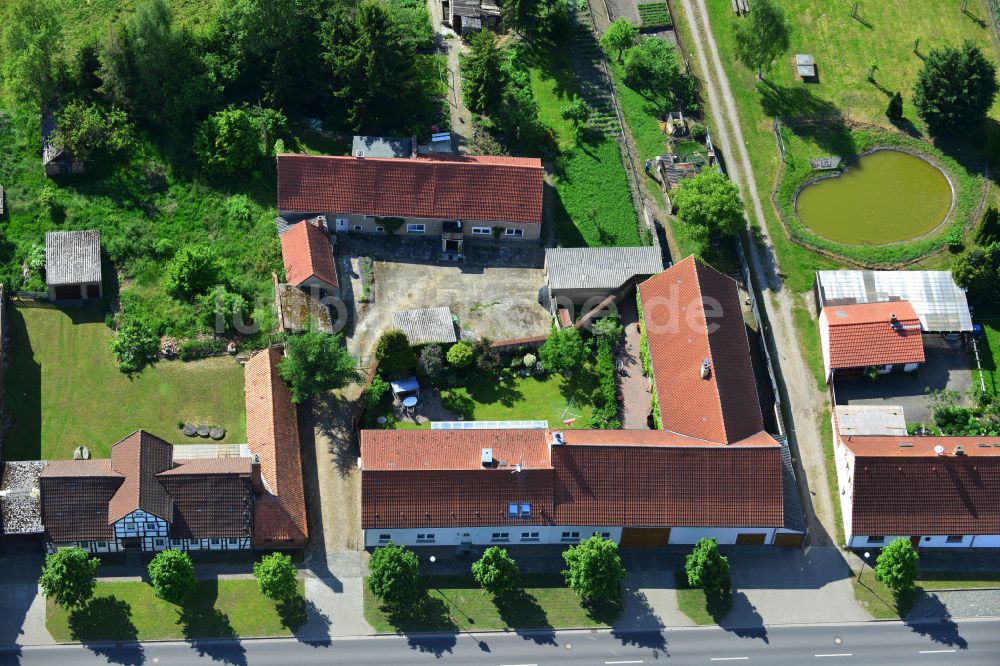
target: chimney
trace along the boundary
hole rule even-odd
[[[552,437],[551,444],[554,446],[560,446],[565,444],[564,440],[563,433],[559,431],[552,432]]]
[[[481,451],[481,463],[484,468],[488,468],[493,466],[494,460],[493,456],[493,452],[491,448],[483,448]]]
[[[954,450],[954,455],[959,456],[963,456],[965,455],[965,451],[963,446],[961,445],[956,445],[956,446]]]
[[[708,379],[711,374],[711,362],[709,358],[705,358],[703,362],[700,373],[703,379]]]
[[[418,157],[417,147],[418,149],[417,139],[414,135],[411,139],[411,160]]]
[[[251,478],[252,488],[255,495],[263,494],[264,488],[261,473],[260,459],[258,455],[254,454],[252,458],[252,465]]]

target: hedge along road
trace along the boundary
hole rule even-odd
[[[745,199],[749,197],[749,209],[763,233],[763,243],[750,242],[750,262],[758,287],[763,291],[768,330],[776,352],[774,357],[779,381],[784,390],[784,401],[788,408],[786,424],[790,441],[795,446],[806,478],[798,481],[806,486],[805,501],[811,544],[815,546],[833,546],[835,513],[827,482],[822,438],[819,429],[820,416],[827,411],[827,395],[815,388],[815,380],[801,353],[792,317],[794,296],[783,285],[775,251],[770,240],[763,209],[741,129],[738,112],[710,25],[705,0],[681,0],[692,33],[697,62],[708,100],[715,133],[715,141],[729,158],[727,165],[729,177],[739,185]]]

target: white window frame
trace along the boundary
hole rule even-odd
[[[518,510],[518,503],[514,502],[509,502],[508,505],[507,516],[509,519],[518,518],[519,515]]]
[[[388,544],[391,540],[391,534],[379,534],[378,539],[379,544]]]
[[[426,233],[426,225],[421,223],[407,223],[407,233],[419,233],[421,234]]]
[[[533,516],[531,503],[520,503],[520,516],[523,518],[530,518]]]
[[[416,536],[416,542],[419,544],[434,543],[436,539],[435,533],[418,533]]]
[[[509,542],[509,532],[495,532],[497,533],[492,533],[491,538],[491,543],[504,543]]]
[[[492,227],[473,227],[471,232],[473,236],[488,236],[492,235]]]
[[[504,233],[505,237],[515,237],[519,238],[524,236],[524,229],[519,228],[515,228],[507,227]]]
[[[520,538],[520,542],[536,542],[540,540],[540,532],[522,532]]]
[[[580,539],[580,532],[576,531],[565,531],[567,532],[562,532],[561,536],[560,541],[564,542],[579,541]]]

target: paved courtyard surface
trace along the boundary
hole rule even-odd
[[[959,405],[971,405],[966,395],[972,385],[973,377],[968,354],[959,342],[950,342],[935,334],[925,334],[923,338],[926,358],[925,364],[912,373],[894,373],[879,377],[873,382],[860,377],[854,377],[837,380],[835,388],[837,405],[871,405],[902,406],[907,424],[933,422],[933,404],[927,395],[928,389],[955,391],[960,395]]]
[[[648,418],[651,406],[650,380],[643,375],[640,351],[641,341],[641,334],[638,327],[638,315],[634,299],[628,297],[622,304],[620,311],[621,321],[625,329],[624,342],[616,351],[616,368],[623,369],[625,373],[616,376],[621,397],[621,420],[623,429],[648,429]]]

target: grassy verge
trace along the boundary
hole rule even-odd
[[[818,324],[818,320],[803,303],[796,303],[793,309],[793,320],[798,332],[804,357],[816,381],[817,389],[823,391],[827,390],[821,343]]]
[[[291,635],[291,628],[302,620],[262,595],[255,580],[200,580],[191,600],[182,607],[157,598],[148,584],[143,582],[98,582],[91,602],[81,609],[67,612],[49,599],[46,603],[46,628],[57,642],[79,642],[285,636]]]
[[[843,521],[834,448],[831,415],[829,411],[824,410],[817,418],[817,426],[822,440],[827,484],[834,512],[835,544],[840,547],[846,547],[846,542]]]
[[[365,584],[364,603],[364,615],[367,622],[379,633],[402,633],[424,631],[495,630],[581,628],[608,626],[617,618],[619,608],[602,609],[592,612],[584,608],[573,591],[565,587],[561,577],[556,575],[527,575],[522,577],[523,588],[520,593],[501,599],[496,599],[478,587],[470,577],[440,577],[430,578],[420,600],[405,613],[395,613],[383,608]]]
[[[876,619],[905,619],[924,591],[948,589],[981,588],[1000,588],[1000,572],[922,572],[918,578],[915,589],[897,596],[883,584],[877,581],[873,571],[867,566],[859,578],[856,574],[853,578],[855,597],[861,607],[867,611]]]
[[[977,319],[975,323],[982,324],[984,335],[977,343],[981,363],[983,370],[983,378],[986,385],[986,389],[994,395],[1000,395],[1000,371],[997,366],[997,359],[1000,359],[1000,317],[995,318]]]
[[[555,186],[558,195],[555,205],[557,235],[561,246],[634,246],[640,244],[638,224],[618,143],[615,138],[586,132],[578,134],[571,123],[562,118],[562,109],[578,95],[578,86],[567,45],[540,44],[527,55],[532,91],[539,108],[539,119],[553,134],[559,153],[556,163]]]
[[[722,598],[708,596],[703,589],[689,587],[686,577],[683,573],[676,573],[676,592],[678,609],[696,624],[701,625],[709,625],[718,624],[725,620],[732,607],[732,594]]]
[[[196,361],[162,361],[131,377],[119,372],[110,349],[111,334],[99,306],[65,309],[9,306],[7,311],[12,345],[11,365],[5,376],[7,407],[15,425],[4,437],[4,455],[10,459],[70,459],[76,446],[87,445],[95,458],[108,457],[111,444],[141,427],[177,445],[193,442],[178,430],[177,421],[225,427],[225,442],[246,442],[245,408],[242,367],[230,357],[217,357]]]

